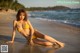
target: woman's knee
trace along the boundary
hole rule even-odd
[[[43,41],[41,40],[35,39],[32,41],[36,44],[44,45],[45,46],[51,46],[54,45],[50,42]]]
[[[48,46],[52,46],[54,44],[50,42],[45,42],[45,45]]]

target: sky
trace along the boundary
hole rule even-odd
[[[60,6],[64,6],[72,8],[80,8],[80,0],[18,0],[18,2],[22,4],[26,7],[49,7]]]

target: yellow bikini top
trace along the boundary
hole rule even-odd
[[[23,29],[28,29],[29,27],[29,26],[26,22],[23,26]]]

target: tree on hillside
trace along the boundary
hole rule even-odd
[[[21,8],[26,8],[21,4],[17,2],[19,1],[16,0],[15,1],[12,6],[12,10],[13,9],[17,10]]]
[[[21,8],[25,8],[22,4],[18,3],[18,0],[0,0],[0,9],[6,9],[4,10],[12,9],[17,10]]]

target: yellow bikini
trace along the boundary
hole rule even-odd
[[[24,24],[26,25],[23,25],[23,29],[29,29],[29,25],[28,24]]]
[[[29,25],[28,24],[24,24],[23,26],[22,24],[22,27],[18,28],[18,31],[22,31],[22,28],[25,29],[29,29]]]
[[[24,24],[23,26],[24,27],[20,28],[17,30],[20,31],[22,30],[22,28],[24,29],[29,29],[31,27],[27,24]],[[34,35],[33,34],[32,39],[38,38]]]

